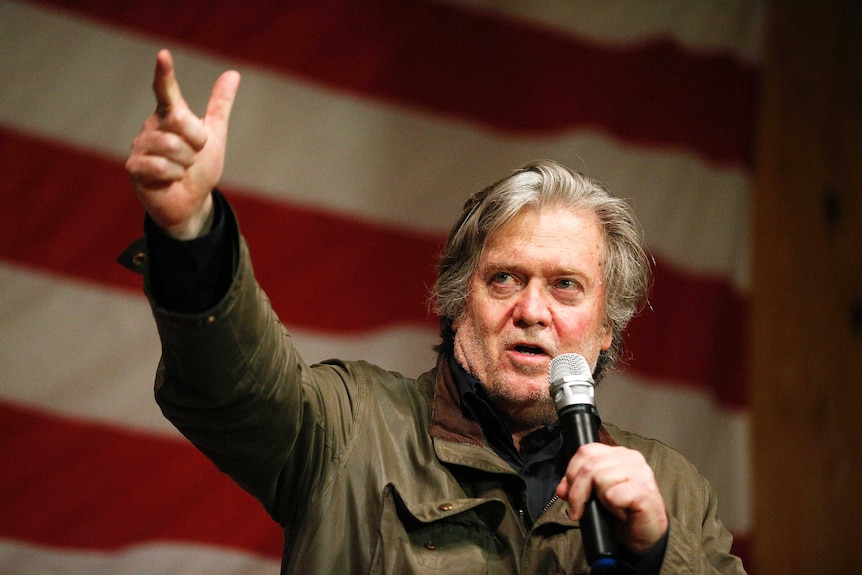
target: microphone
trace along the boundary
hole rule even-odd
[[[550,382],[550,393],[555,403],[562,431],[567,461],[571,458],[581,445],[598,441],[598,432],[600,421],[594,398],[594,381],[588,364],[584,357],[576,353],[564,353],[552,359],[549,370]],[[594,494],[586,503],[580,523],[585,553],[592,572],[600,573],[614,570],[617,565],[615,554],[615,541],[613,537],[607,510],[601,506]]]

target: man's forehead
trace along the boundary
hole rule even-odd
[[[558,211],[549,218],[521,218],[518,222],[514,220],[489,237],[478,262],[479,269],[485,271],[491,268],[497,271],[514,271],[540,270],[543,275],[588,277],[602,267],[606,242],[597,217],[587,212]]]
[[[569,207],[548,207],[540,210],[530,207],[522,210],[500,227],[489,234],[485,241],[485,252],[501,246],[511,248],[522,246],[565,244],[575,245],[588,244],[603,249],[606,243],[606,239],[600,219],[594,212],[585,208]]]

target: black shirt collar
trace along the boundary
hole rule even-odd
[[[479,424],[491,448],[520,472],[522,468],[538,460],[554,458],[562,446],[562,437],[557,426],[544,426],[526,437],[520,453],[516,450],[505,418],[493,404],[482,382],[463,368],[452,354],[448,359],[450,371],[461,401],[461,407],[463,415]]]

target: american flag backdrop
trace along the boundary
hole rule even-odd
[[[0,1],[0,572],[11,574],[205,573],[209,575],[277,573],[283,535],[253,499],[221,474],[162,418],[151,396],[160,343],[138,277],[119,267],[114,258],[142,232],[142,213],[123,172],[131,141],[156,105],[150,89],[157,50],[171,48],[185,99],[201,114],[218,73],[234,67],[243,77],[231,121],[226,171],[220,186],[234,205],[261,283],[307,361],[362,358],[414,377],[433,365],[438,326],[427,310],[427,289],[434,280],[436,255],[466,196],[532,159],[548,157],[587,173],[632,202],[644,226],[657,271],[649,306],[630,324],[627,363],[598,388],[597,404],[605,420],[662,440],[686,454],[717,489],[721,515],[744,555],[751,527],[746,362],[749,220],[764,3],[745,0],[547,0],[311,0],[298,2],[188,1]]]

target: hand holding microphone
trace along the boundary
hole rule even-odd
[[[568,502],[572,519],[580,519],[587,559],[594,573],[616,569],[618,554],[617,541],[636,554],[646,554],[667,533],[668,523],[666,509],[652,470],[641,453],[624,447],[598,443],[599,416],[595,405],[593,376],[586,360],[578,354],[567,353],[553,359],[550,368],[551,395],[554,400],[563,434],[569,465],[556,490],[557,495]]]
[[[571,459],[582,445],[598,442],[598,432],[600,420],[594,399],[594,384],[589,366],[583,356],[573,353],[559,355],[552,360],[550,366],[550,390],[559,418],[564,440],[564,448],[567,456]],[[599,572],[612,570],[617,565],[615,544],[607,511],[600,505],[595,496],[591,496],[584,505],[580,523],[587,560],[592,570]]]

